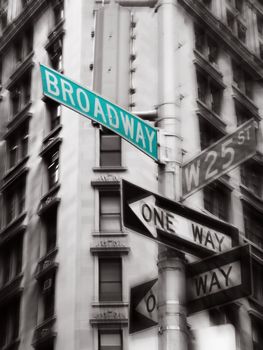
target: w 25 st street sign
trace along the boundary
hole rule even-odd
[[[40,68],[44,95],[70,108],[96,122],[106,127],[126,140],[155,160],[158,160],[158,149],[157,136],[158,130],[137,116],[132,114],[95,93],[81,86],[54,70],[40,64]]]
[[[182,194],[183,198],[187,197],[231,170],[254,155],[256,151],[256,145],[255,124],[254,120],[250,120],[243,124],[233,133],[224,137],[217,142],[206,149],[193,159],[182,165]]]

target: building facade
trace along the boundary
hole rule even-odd
[[[121,211],[121,178],[153,192],[158,192],[159,173],[157,163],[112,132],[43,96],[39,63],[49,66],[75,81],[93,90],[158,127],[161,123],[157,116],[160,103],[160,51],[164,47],[157,39],[160,35],[159,11],[163,1],[145,0],[2,0],[0,12],[0,167],[1,188],[0,207],[0,350],[45,350],[99,350],[158,349],[158,326],[129,336],[129,299],[131,287],[157,277],[158,247],[155,243],[123,227]],[[257,153],[246,162],[186,199],[183,203],[201,212],[231,223],[239,229],[239,244],[247,242],[251,245],[253,291],[252,296],[187,317],[189,348],[196,348],[193,331],[216,325],[232,324],[235,330],[235,344],[237,350],[260,350],[263,345],[263,143],[262,134],[263,98],[263,0],[174,0],[175,9],[175,84],[174,97],[177,113],[180,162],[184,163],[252,117],[257,125]],[[169,154],[169,149],[161,145],[163,154]]]

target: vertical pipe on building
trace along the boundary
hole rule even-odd
[[[158,125],[165,136],[165,144],[167,156],[167,164],[159,166],[159,190],[161,194],[172,199],[178,200],[180,197],[181,187],[179,173],[179,164],[181,160],[181,146],[179,110],[178,99],[178,76],[177,72],[179,63],[177,58],[178,52],[178,36],[176,30],[178,28],[177,19],[177,0],[159,0],[157,8],[158,14],[158,41],[159,45],[158,49],[159,53],[158,74],[159,97],[158,112]],[[185,258],[183,253],[181,254],[160,245],[158,259],[158,276],[159,280],[158,303],[159,333],[159,350],[187,350],[187,330],[185,300],[186,285],[185,268]]]

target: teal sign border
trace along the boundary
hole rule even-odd
[[[97,122],[119,135],[152,158],[157,161],[158,159],[158,129],[152,126],[144,120],[116,105],[90,90],[76,83],[54,70],[41,64],[40,68],[44,95],[64,105],[90,119]]]

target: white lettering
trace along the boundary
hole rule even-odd
[[[79,87],[76,91],[77,99],[77,101],[79,105],[83,112],[89,112],[90,108],[90,105],[88,97],[84,90],[80,88]],[[82,98],[81,99],[81,94],[84,97]],[[84,99],[85,103],[83,105],[83,101]]]
[[[143,141],[142,142],[143,148],[146,148],[145,140],[144,137],[142,127],[140,122],[138,122],[137,125],[136,143],[139,143],[139,140]]]
[[[152,142],[153,144],[154,133],[155,135],[154,131],[150,132],[147,127],[145,127],[147,136],[148,137],[150,152],[152,152],[153,147]]]
[[[95,98],[94,116],[94,117],[98,119],[98,115],[100,115],[106,125],[107,123],[107,121],[103,111],[102,107],[98,98]]]
[[[71,84],[65,80],[63,79],[61,79],[62,93],[63,98],[66,103],[67,101],[67,94],[68,96],[70,101],[73,106],[75,106],[75,104],[72,94],[73,96],[73,89]]]
[[[107,104],[106,107],[107,105],[107,109],[109,120],[109,122],[110,126],[117,129],[119,126],[119,121],[118,116],[116,111],[111,105]]]
[[[59,94],[59,89],[57,85],[58,85],[58,80],[54,74],[46,70],[45,72],[47,85],[48,92],[52,94],[53,95],[58,96]]]
[[[121,117],[124,128],[125,134],[128,138],[133,139],[134,135],[134,119],[129,117],[129,115],[125,114],[124,116],[123,112],[120,112]]]
[[[197,163],[193,163],[188,167],[185,168],[185,176],[187,191],[190,191],[192,187],[192,181],[196,187],[199,185],[200,165],[200,160],[198,160]]]

